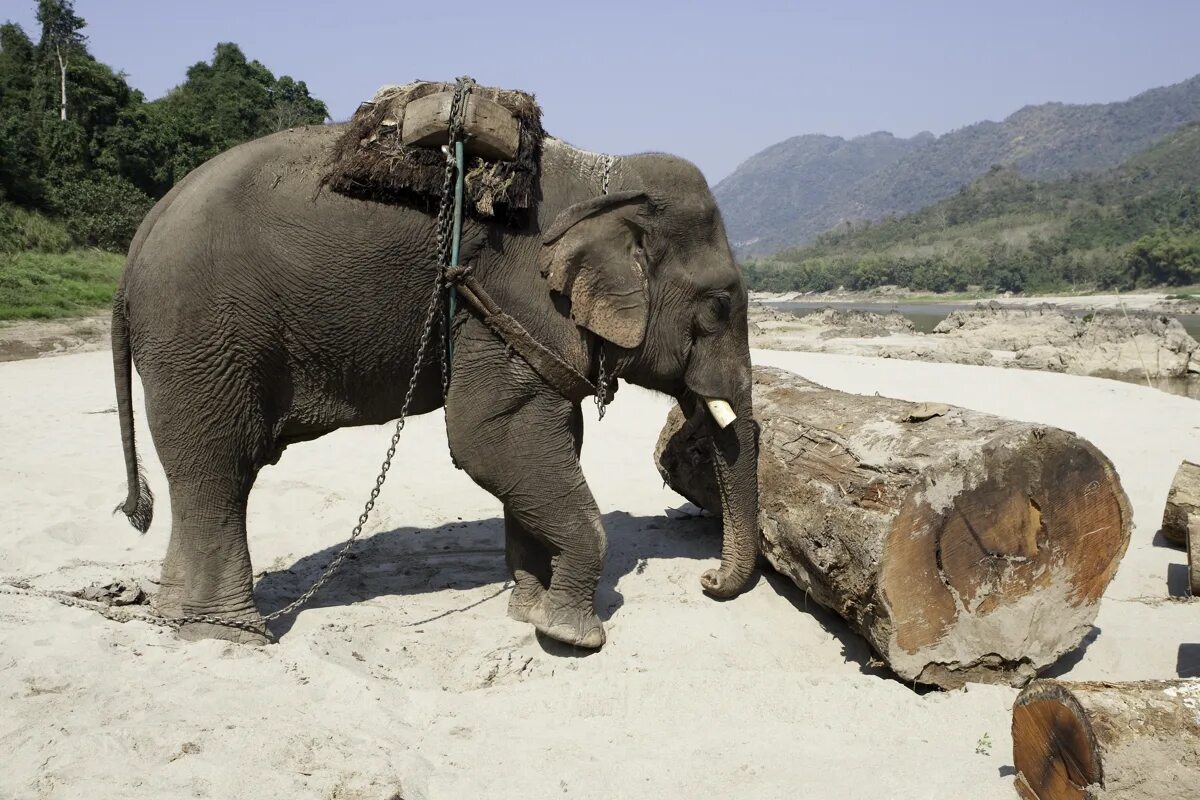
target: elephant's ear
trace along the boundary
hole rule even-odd
[[[541,270],[553,290],[571,298],[571,315],[576,323],[621,347],[632,348],[641,344],[648,320],[649,292],[644,267],[637,259],[637,215],[646,198],[645,193],[629,191],[600,196],[569,207],[561,213],[544,236],[540,259]]]

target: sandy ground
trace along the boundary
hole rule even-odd
[[[0,321],[0,362],[99,350],[106,350],[110,347],[111,313],[106,312],[75,318],[43,320]]]
[[[744,597],[720,604],[701,595],[697,576],[716,561],[720,537],[713,520],[664,513],[683,500],[663,487],[650,458],[669,401],[626,386],[601,425],[591,422],[584,466],[605,517],[611,548],[599,599],[610,637],[604,651],[586,656],[541,644],[529,627],[507,620],[500,507],[449,464],[440,413],[411,421],[380,504],[354,559],[314,605],[276,623],[280,644],[265,648],[179,642],[169,630],[138,622],[120,624],[40,598],[0,595],[0,793],[3,798],[427,798],[990,798],[1012,798],[1009,728],[1013,689],[979,685],[951,693],[920,693],[870,668],[863,643],[778,576],[766,574]],[[1200,405],[1190,400],[1112,381],[996,368],[759,351],[755,358],[841,389],[947,402],[1072,429],[1091,439],[1114,460],[1136,511],[1133,544],[1102,605],[1093,638],[1053,669],[1076,679],[1164,678],[1200,672],[1200,606],[1183,595],[1183,555],[1155,538],[1170,479],[1181,458],[1200,456]],[[144,456],[159,497],[155,526],[143,537],[108,512],[125,493],[109,355],[97,352],[0,364],[0,575],[48,588],[76,588],[115,576],[153,576],[166,545],[169,514],[164,482],[139,413]],[[251,543],[263,609],[276,609],[306,588],[351,527],[386,446],[387,428],[345,430],[293,449],[261,476],[251,503]]]

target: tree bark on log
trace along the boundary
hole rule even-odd
[[[1149,681],[1126,683],[1082,683],[1041,680],[1033,682],[1018,696],[1013,709],[1012,731],[1017,793],[1026,800],[1191,800],[1200,795],[1200,680]]]
[[[1092,625],[1100,598],[1128,544],[1132,514],[1111,463],[1090,443],[1068,432],[952,407],[840,393],[778,369],[755,368],[754,405],[761,432],[759,468],[761,545],[771,565],[851,624],[902,679],[951,689],[973,680],[1022,686],[1039,670],[1078,645]],[[655,451],[659,471],[676,492],[717,514],[720,506],[704,429],[691,426],[677,408],[671,412]]]
[[[1200,465],[1187,461],[1183,461],[1175,474],[1167,500],[1162,523],[1162,533],[1167,540],[1182,546],[1186,545],[1189,528],[1194,528],[1200,536]]]

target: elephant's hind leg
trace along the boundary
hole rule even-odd
[[[247,501],[258,469],[252,455],[246,452],[257,438],[247,432],[259,427],[244,419],[247,412],[224,408],[220,401],[186,406],[179,402],[180,394],[167,389],[147,397],[148,416],[155,443],[168,479],[171,503],[171,531],[156,604],[163,616],[178,617],[202,615],[215,617],[232,624],[204,622],[185,623],[179,628],[182,639],[214,638],[249,643],[265,643],[270,636],[253,600],[252,571],[247,539],[246,522]]]
[[[249,486],[234,475],[208,475],[200,480],[171,481],[172,533],[163,575],[173,565],[182,581],[182,589],[179,593],[179,611],[183,616],[204,615],[220,618],[224,623],[192,622],[180,626],[180,637],[189,640],[213,638],[260,645],[269,641],[269,633],[253,599],[252,588],[253,581],[245,521]],[[173,549],[176,563],[170,563]]]

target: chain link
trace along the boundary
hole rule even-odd
[[[258,619],[239,620],[201,614],[165,617],[116,609],[98,601],[84,600],[68,592],[36,589],[19,582],[8,582],[0,587],[0,594],[48,597],[64,605],[92,610],[114,621],[123,622],[139,620],[158,625],[174,627],[192,623],[204,623],[246,630],[259,635],[265,632],[265,624],[305,605],[338,571],[367,522],[384,485],[404,429],[438,313],[442,308],[445,273],[452,248],[453,194],[456,166],[452,145],[462,136],[465,99],[475,81],[465,76],[458,79],[451,107],[449,131],[450,153],[447,161],[441,202],[437,219],[437,257],[435,277],[409,382],[391,440],[374,485],[349,537],[314,584],[298,598],[285,606]],[[450,335],[446,314],[442,312],[440,329],[443,344],[441,360],[443,400],[448,393],[448,370],[444,337]]]

